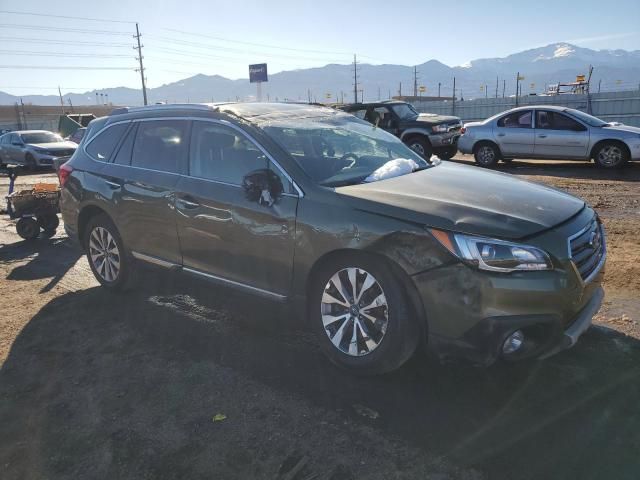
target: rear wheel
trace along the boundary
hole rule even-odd
[[[401,281],[393,275],[383,260],[355,256],[350,258],[345,256],[324,266],[314,279],[309,298],[309,306],[314,330],[324,351],[331,361],[338,365],[363,374],[379,374],[396,369],[408,360],[415,350],[420,335],[411,304],[401,287]]]
[[[40,228],[37,222],[34,218],[28,217],[22,217],[17,221],[16,226],[16,231],[20,237],[26,240],[32,240],[38,237],[40,232]]]
[[[410,148],[427,160],[431,158],[433,151],[433,149],[429,141],[419,136],[415,136],[410,138],[404,143]]]
[[[474,156],[476,163],[480,166],[487,168],[491,168],[495,167],[498,162],[500,158],[500,154],[498,148],[494,144],[488,143],[481,143],[474,148]]]
[[[90,219],[86,229],[84,243],[90,267],[96,278],[103,286],[115,290],[122,290],[126,288],[130,279],[131,261],[125,250],[124,245],[117,229],[111,220],[105,215],[99,215]]]
[[[620,168],[629,160],[629,154],[626,148],[622,145],[616,142],[607,142],[599,146],[595,152],[594,159],[596,165],[602,168]]]

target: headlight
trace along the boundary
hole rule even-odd
[[[551,270],[553,266],[548,254],[540,249],[530,246],[498,240],[430,229],[430,231],[437,240],[454,255],[474,265],[483,270],[502,272]]]
[[[432,126],[432,131],[435,133],[444,133],[448,132],[449,128],[448,125],[444,124],[442,125],[436,125]]]

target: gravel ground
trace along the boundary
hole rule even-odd
[[[593,204],[606,223],[610,253],[605,279],[606,301],[596,323],[573,349],[545,361],[478,369],[465,365],[436,365],[421,354],[395,374],[372,378],[356,378],[332,366],[322,357],[311,335],[295,329],[295,322],[270,306],[226,292],[211,291],[180,278],[145,274],[140,290],[124,295],[112,295],[97,287],[84,258],[68,243],[61,227],[54,239],[23,243],[6,217],[0,220],[0,311],[0,479],[61,478],[229,478],[316,479],[383,478],[635,479],[640,468],[640,299],[640,186],[640,164],[618,172],[603,172],[585,164],[516,161],[499,169],[568,190]],[[20,177],[22,185],[51,179],[51,175]]]

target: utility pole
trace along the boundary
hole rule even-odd
[[[516,83],[516,90],[515,105],[517,108],[518,104],[519,87],[519,83],[520,77],[519,72],[517,72]]]
[[[61,92],[60,86],[58,86],[59,95],[61,107],[61,112],[63,116],[64,114],[64,103],[63,98]]]
[[[503,85],[502,94],[502,98],[505,98],[506,83],[506,79],[503,79]]]
[[[68,100],[68,103],[70,107],[71,112],[74,113],[72,102],[70,97],[66,100]]]
[[[441,96],[441,82],[438,82],[438,98],[442,97]]]
[[[402,82],[399,82],[399,97],[402,97]]]
[[[308,95],[308,103],[311,104],[311,92],[309,88],[307,93]],[[356,104],[357,102],[357,96],[356,98]]]
[[[148,105],[146,87],[145,77],[143,63],[143,57],[141,52],[142,46],[140,41],[141,35],[140,35],[138,23],[136,23],[136,34],[134,37],[137,41],[137,47],[133,47],[138,50],[139,69],[141,77],[141,80],[143,96],[144,105]]]
[[[601,78],[598,83],[598,93],[602,92],[601,91]]]
[[[358,103],[358,84],[357,65],[357,61],[356,54],[354,54],[354,59],[353,63],[354,69],[354,99],[355,103]]]
[[[378,87],[378,101],[382,100],[381,99],[381,91],[379,85]]]
[[[416,97],[418,96],[418,85],[417,66],[414,66],[414,91],[413,96]]]
[[[20,101],[21,106],[23,121],[25,131],[26,130],[28,129],[27,119],[24,108],[24,104],[21,96]]]
[[[495,97],[497,100],[498,96],[498,90],[499,82],[498,75],[496,78],[496,82]]]
[[[489,85],[485,84],[485,89],[484,87],[485,93],[485,98],[488,98],[488,86]]]
[[[456,79],[454,75],[453,80],[453,87],[452,106],[452,115],[455,115],[455,109],[456,91]]]

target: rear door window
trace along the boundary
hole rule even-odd
[[[185,120],[155,120],[151,121],[144,121],[139,123],[133,149],[131,165],[135,167],[171,173],[180,173],[187,152],[188,130],[189,122]]]
[[[125,135],[125,137],[120,147],[114,157],[113,163],[121,165],[131,165],[131,159],[133,146],[137,127],[137,124],[134,124]]]
[[[108,161],[115,149],[128,126],[128,123],[122,123],[109,126],[90,141],[86,148],[86,151],[93,159],[104,162]]]
[[[514,112],[503,117],[499,119],[497,123],[498,127],[513,128],[532,128],[532,110],[527,111],[520,111]]]

